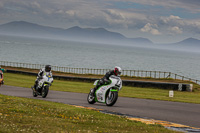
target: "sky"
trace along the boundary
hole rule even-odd
[[[0,24],[7,23],[13,21],[25,21],[38,24],[40,25],[66,29],[75,26],[79,26],[83,28],[104,28],[110,31],[116,32],[120,33],[129,38],[143,37],[148,39],[155,43],[172,43],[184,40],[185,39],[191,37],[198,39],[200,39],[200,0],[0,0]]]

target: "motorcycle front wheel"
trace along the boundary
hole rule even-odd
[[[40,93],[42,93],[42,97],[45,98],[46,98],[47,95],[49,90],[49,86],[45,86],[42,88],[42,92]]]
[[[108,92],[111,93],[107,95],[106,100],[106,105],[109,106],[113,106],[116,102],[118,98],[118,92],[117,91],[111,92],[113,91]]]

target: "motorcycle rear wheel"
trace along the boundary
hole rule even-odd
[[[31,86],[31,88],[33,91],[32,95],[33,93],[33,97],[37,97],[38,95],[33,86]]]
[[[97,101],[95,101],[95,97],[93,95],[92,97],[91,91],[88,95],[87,100],[89,104],[93,104]]]
[[[38,95],[37,96],[36,92],[33,91],[33,97],[37,97]]]

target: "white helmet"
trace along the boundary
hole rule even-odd
[[[120,67],[116,66],[115,65],[114,72],[116,76],[120,76],[121,75],[122,69]]]

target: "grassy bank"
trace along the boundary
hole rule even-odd
[[[147,125],[139,122],[131,121],[123,117],[115,116],[101,113],[97,111],[79,108],[68,105],[32,99],[13,97],[0,95],[0,132],[12,133],[15,132],[28,132],[26,133],[34,132],[47,133],[51,132],[52,133],[61,132],[65,133],[66,132],[85,132],[89,133],[94,132],[100,132],[98,133],[105,132],[125,132],[144,133],[148,132],[153,133],[159,132],[166,133],[171,133],[176,131],[171,131],[159,125]]]
[[[149,99],[162,100],[171,101],[182,102],[195,103],[200,104],[200,93],[199,91],[191,92],[185,92],[175,91],[174,93],[174,97],[172,98],[169,97],[169,90],[160,89],[150,88],[146,88],[130,87],[124,86],[120,92],[119,91],[119,96],[125,97],[142,98]],[[62,91],[75,92],[84,93],[88,93],[90,89],[90,88],[94,87],[92,83],[81,82],[69,81],[58,80],[54,80],[54,82],[52,86],[51,85],[50,90]],[[18,74],[4,73],[5,82],[5,86],[6,85],[16,86],[29,88],[33,85],[36,78],[37,77],[33,76]]]

